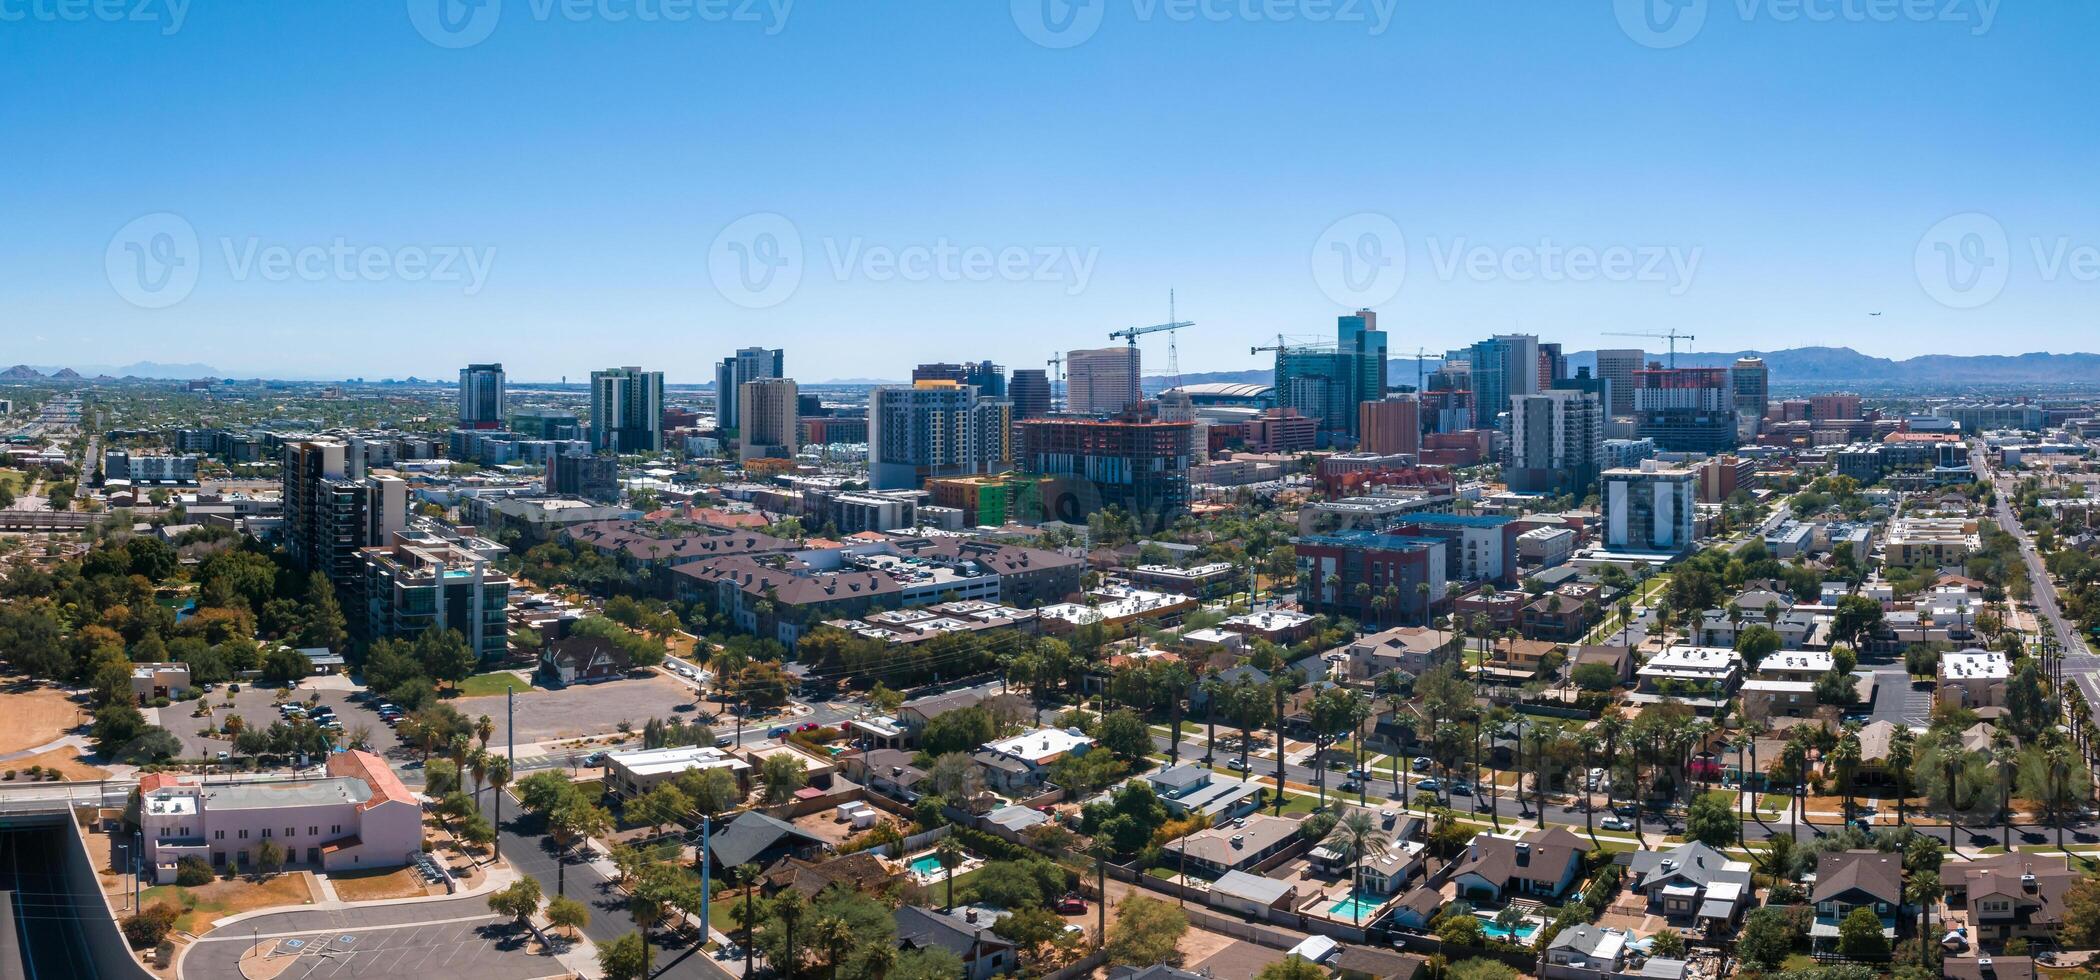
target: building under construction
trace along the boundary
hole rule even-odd
[[[1188,471],[1193,455],[1193,423],[1126,416],[1113,419],[1085,419],[1064,417],[1018,420],[1014,423],[1021,449],[1020,467],[1024,472],[1050,478],[1039,490],[1045,518],[1081,524],[1094,512],[1113,505],[1127,513],[1144,529],[1154,530],[1168,525],[1187,512],[1190,499]]]

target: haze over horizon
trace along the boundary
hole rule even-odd
[[[1379,311],[1395,353],[1454,348],[1493,333],[1533,332],[1570,349],[1661,345],[1606,333],[1690,330],[1703,351],[1846,345],[1873,356],[2090,350],[2100,273],[2100,204],[2085,190],[2100,141],[2090,101],[2100,9],[1953,4],[1925,20],[1789,19],[1762,5],[1707,4],[1690,37],[1646,35],[1609,5],[1358,7],[1365,21],[1176,18],[1155,4],[1087,4],[1099,23],[1048,36],[1019,3],[930,8],[757,5],[749,22],[646,22],[517,1],[458,33],[432,27],[418,3],[226,10],[145,7],[161,19],[107,23],[29,19],[0,33],[0,78],[12,83],[10,129],[29,151],[0,160],[10,231],[0,237],[0,363],[205,363],[240,377],[446,377],[467,361],[502,360],[519,379],[581,378],[593,367],[638,363],[690,384],[739,345],[786,346],[790,374],[807,379],[903,376],[916,361],[976,359],[1036,367],[1054,350],[1109,345],[1109,330],[1164,321],[1175,289],[1182,373],[1264,369],[1250,345],[1331,334],[1335,316],[1366,303]],[[1166,343],[1145,343],[1146,373],[1165,371]]]

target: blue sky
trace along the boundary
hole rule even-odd
[[[201,361],[245,376],[443,376],[470,360],[502,359],[517,378],[581,377],[597,365],[643,364],[692,382],[735,345],[785,346],[797,378],[901,377],[917,360],[979,358],[1036,367],[1054,350],[1104,344],[1109,329],[1163,321],[1177,291],[1183,371],[1265,368],[1251,342],[1331,333],[1335,314],[1371,301],[1399,350],[1453,348],[1492,332],[1531,331],[1575,349],[1633,344],[1602,332],[1687,329],[1707,351],[1842,343],[1880,355],[2093,350],[2100,285],[2100,195],[2093,194],[2100,7],[1977,0],[1687,0],[1698,30],[1676,36],[1623,27],[1613,2],[1336,0],[1049,0],[757,2],[486,0],[478,12],[429,0],[129,1],[114,22],[71,0],[0,0],[0,363]],[[1077,33],[1043,34],[1044,11],[1077,13]],[[1146,346],[1148,372],[1165,365],[1162,342]]]

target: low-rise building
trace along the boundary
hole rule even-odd
[[[1666,851],[1634,851],[1628,857],[1628,888],[1647,898],[1647,911],[1675,922],[1694,924],[1710,932],[1730,927],[1751,900],[1751,869],[1749,863],[1730,860],[1725,854],[1699,841],[1683,843]]]
[[[1654,654],[1636,672],[1640,689],[1648,693],[1724,699],[1733,693],[1740,679],[1742,659],[1734,650],[1721,647],[1675,646]]]
[[[1022,734],[986,743],[970,756],[985,771],[987,783],[993,790],[1004,793],[1032,792],[1045,784],[1049,767],[1066,757],[1086,754],[1095,744],[1093,739],[1077,729],[1039,728]]]
[[[1942,865],[1948,905],[1966,909],[1969,923],[1976,931],[1976,942],[1995,946],[2013,939],[2050,940],[2063,925],[2066,893],[2084,876],[2072,870],[2063,855],[2012,853],[1977,858],[1969,861]]]
[[[1459,896],[1478,903],[1499,903],[1518,896],[1557,900],[1579,881],[1586,844],[1565,828],[1555,827],[1512,835],[1478,834],[1459,858],[1450,879],[1456,884]]]
[[[611,753],[605,758],[602,782],[606,794],[621,799],[635,798],[662,784],[674,781],[685,772],[718,768],[727,770],[737,777],[740,785],[747,784],[752,765],[713,745],[675,747]]]
[[[1171,865],[1184,861],[1189,869],[1209,877],[1217,877],[1233,871],[1245,871],[1283,850],[1297,837],[1299,821],[1263,814],[1253,814],[1188,835],[1166,847],[1167,858]]]
[[[1939,661],[1938,697],[1941,703],[1970,709],[2005,706],[2007,687],[2011,674],[2009,662],[2004,652],[1975,649],[1942,654]]]
[[[379,756],[355,750],[329,755],[325,778],[258,783],[207,783],[200,775],[155,773],[141,778],[139,817],[145,840],[145,857],[158,883],[173,883],[178,860],[193,856],[216,868],[255,869],[265,843],[281,848],[284,863],[336,871],[392,868],[407,864],[422,854],[422,813],[416,798]]]
[[[1256,781],[1229,776],[1192,763],[1157,770],[1145,776],[1159,800],[1176,819],[1184,819],[1193,814],[1201,814],[1210,817],[1214,825],[1247,815],[1260,807],[1265,791]]]
[[[135,700],[142,706],[160,698],[180,698],[190,687],[190,669],[186,663],[172,662],[134,663],[131,673],[131,691]]]
[[[1626,963],[1630,936],[1625,932],[1590,923],[1583,923],[1562,930],[1539,954],[1538,973],[1545,980],[1604,980],[1619,976]]]
[[[1816,878],[1811,898],[1815,913],[1810,932],[1815,940],[1835,940],[1838,936],[1840,923],[1857,908],[1868,908],[1881,920],[1885,937],[1894,939],[1897,919],[1904,907],[1902,855],[1869,850],[1823,852],[1818,858]]]

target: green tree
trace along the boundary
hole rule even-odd
[[[1181,963],[1178,942],[1188,930],[1187,916],[1178,908],[1165,902],[1137,895],[1129,895],[1117,905],[1114,924],[1106,948],[1110,963],[1137,966]]]
[[[337,599],[334,588],[325,575],[315,571],[309,576],[305,620],[298,638],[299,646],[327,648],[332,651],[341,651],[347,643],[346,620]]]
[[[1749,964],[1761,970],[1774,969],[1788,957],[1799,938],[1799,931],[1783,908],[1767,906],[1751,910],[1745,917],[1738,943],[1738,954]]]
[[[951,980],[964,974],[964,964],[958,955],[942,947],[926,947],[903,952],[897,955],[895,963],[883,980]]]
[[[1733,847],[1739,839],[1741,826],[1736,815],[1720,794],[1702,794],[1693,801],[1686,815],[1686,836],[1690,839],[1702,842],[1717,848]]]
[[[764,787],[762,799],[768,805],[777,805],[793,799],[795,793],[808,784],[807,766],[799,757],[786,753],[776,753],[765,757],[760,768],[760,777]]]
[[[264,679],[277,684],[288,686],[311,675],[313,670],[311,662],[305,655],[296,650],[285,647],[277,647],[264,656],[262,668]]]
[[[489,895],[487,900],[490,910],[496,914],[510,916],[521,929],[531,915],[538,911],[542,895],[540,886],[535,878],[523,877],[511,885]]]
[[[1256,976],[1256,980],[1326,980],[1327,974],[1324,969],[1297,955],[1288,955],[1284,959],[1268,964]]]
[[[1857,959],[1880,961],[1890,956],[1890,948],[1880,920],[1872,908],[1863,906],[1854,909],[1839,924],[1839,949],[1845,956]]]
[[[588,906],[578,900],[565,897],[556,897],[547,904],[546,914],[551,925],[556,928],[564,930],[573,938],[580,930],[588,925],[590,914]]]
[[[648,949],[640,933],[628,933],[611,942],[600,946],[598,952],[599,967],[606,980],[644,980],[648,972]]]

